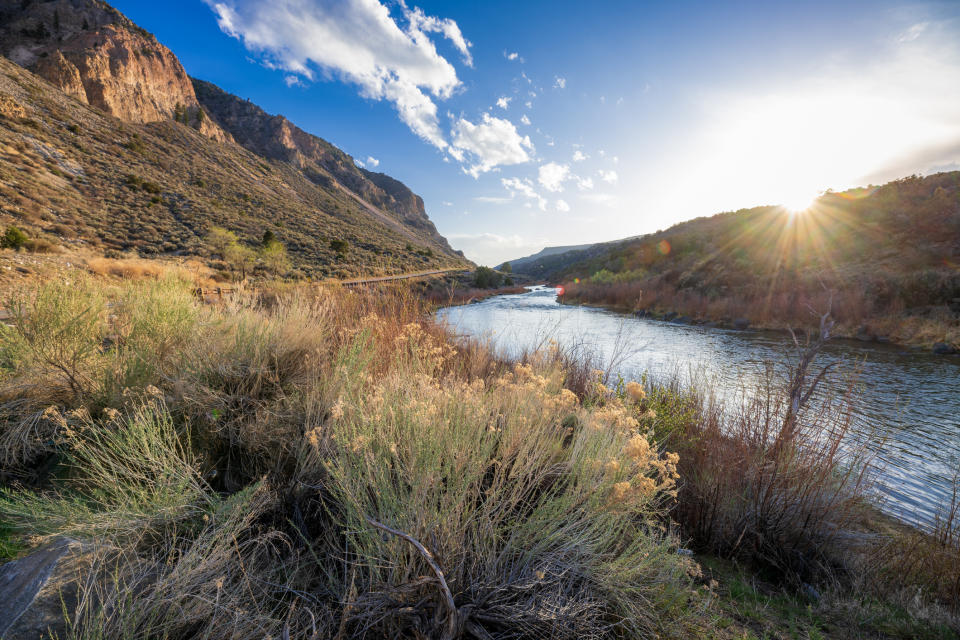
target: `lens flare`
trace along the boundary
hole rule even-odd
[[[799,193],[796,195],[786,198],[781,205],[793,215],[805,212],[811,209],[819,196],[819,194],[808,194]]]
[[[666,255],[670,253],[671,249],[670,243],[666,240],[661,240],[657,245],[657,249],[662,255]]]

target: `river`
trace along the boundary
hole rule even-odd
[[[436,315],[457,334],[486,339],[504,356],[510,357],[546,344],[548,340],[591,352],[605,368],[628,379],[638,379],[645,372],[654,378],[678,376],[706,381],[720,397],[737,395],[752,380],[759,378],[768,363],[792,362],[795,352],[791,337],[779,332],[726,330],[642,319],[597,308],[558,304],[554,288],[536,287],[524,294],[497,296],[475,304],[440,309]],[[838,360],[842,365],[825,380],[824,392],[843,391],[849,378],[843,374],[857,369],[862,398],[855,408],[854,435],[875,439],[878,448],[876,486],[881,508],[904,521],[929,527],[940,504],[948,503],[960,458],[960,357],[940,356],[891,345],[834,340],[825,347],[816,363]]]

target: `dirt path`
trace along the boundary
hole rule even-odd
[[[366,278],[355,278],[335,281],[342,285],[352,285],[391,281],[417,278],[454,272],[470,271],[468,269],[460,267],[426,271],[395,275]]]

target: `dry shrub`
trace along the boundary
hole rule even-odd
[[[949,502],[940,506],[931,531],[921,531],[899,526],[888,538],[873,547],[872,552],[865,562],[865,569],[869,586],[887,595],[904,596],[907,600],[914,599],[919,594],[947,606],[954,612],[960,612],[960,472],[954,475],[953,491]]]
[[[125,283],[88,308],[102,310],[80,334],[77,345],[96,345],[77,370],[84,372],[78,392],[50,399],[39,386],[23,393],[56,404],[52,455],[74,461],[67,474],[52,474],[43,492],[9,489],[0,501],[0,515],[22,536],[70,533],[92,541],[103,552],[102,571],[91,575],[79,607],[69,613],[73,638],[171,637],[488,637],[505,638],[639,636],[668,633],[690,615],[689,574],[696,566],[675,552],[677,540],[660,526],[675,485],[677,458],[661,450],[634,415],[636,405],[594,381],[584,384],[583,403],[568,389],[556,356],[530,354],[527,363],[508,368],[475,343],[456,344],[407,290],[382,288],[354,292],[337,287],[284,289],[269,297],[238,297],[216,307],[200,307],[183,282],[146,280]],[[6,352],[5,393],[34,371],[54,380],[60,370],[43,340],[34,345],[28,340],[45,296],[60,300],[49,326],[68,325],[76,302],[62,286],[35,294],[16,336],[22,348]]]
[[[87,261],[87,267],[92,273],[102,276],[112,276],[127,279],[158,278],[168,269],[162,264],[152,260],[126,259],[94,258]]]
[[[828,373],[829,365],[813,376],[810,367],[823,342],[813,339],[798,354],[798,363],[784,381],[769,365],[757,388],[744,389],[740,403],[731,408],[675,385],[660,389],[652,395],[651,406],[659,415],[661,435],[680,455],[680,473],[684,479],[674,516],[699,549],[723,556],[744,558],[798,579],[813,580],[843,568],[847,537],[867,512],[868,471],[875,455],[865,438],[851,438],[852,404],[856,399],[852,384],[843,398],[823,398],[817,403],[809,403],[820,379]]]

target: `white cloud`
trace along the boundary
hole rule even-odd
[[[365,168],[366,166],[365,162],[359,159],[354,158],[354,162],[358,167]]]
[[[496,105],[502,109],[506,110],[508,108],[509,104],[512,99],[511,97],[502,96],[496,100]]]
[[[532,102],[533,101],[527,101],[523,104],[529,109],[531,109],[533,105]]]
[[[530,120],[526,114],[523,114],[521,118],[521,123],[528,126],[532,124]]]
[[[612,170],[607,171],[603,170],[599,170],[598,174],[604,182],[611,184],[616,184],[618,181],[618,175],[616,171]]]
[[[556,76],[555,81],[554,88],[565,89],[566,85],[566,78],[558,76]]]
[[[450,153],[461,163],[469,158],[473,165],[463,170],[474,178],[499,166],[522,164],[530,160],[534,147],[528,136],[520,136],[515,127],[509,120],[493,117],[485,112],[480,123],[472,123],[462,117],[455,123],[452,132]]]
[[[589,156],[586,155],[581,151],[578,148],[574,153],[572,158],[574,162],[580,162],[586,160]]]
[[[442,201],[441,204],[448,207],[453,206],[453,203],[448,201]]]
[[[376,168],[380,163],[380,161],[372,156],[368,156],[366,160],[366,164],[374,168]]]
[[[288,75],[283,78],[285,83],[288,87],[303,86],[303,84],[301,80],[298,76],[294,75]]]
[[[563,192],[563,183],[570,178],[570,171],[568,165],[563,165],[553,162],[539,166],[538,177],[538,182],[547,190],[553,192]]]
[[[401,119],[416,134],[440,149],[447,147],[437,119],[437,108],[433,98],[448,99],[460,84],[454,65],[439,54],[429,34],[439,34],[450,41],[462,55],[466,64],[471,65],[470,46],[453,20],[426,16],[419,8],[410,9],[400,2],[405,27],[392,17],[389,9],[377,0],[343,0],[331,3],[312,0],[276,0],[269,2],[254,0],[204,0],[216,14],[220,29],[243,42],[247,49],[260,54],[267,66],[283,70],[296,77],[314,80],[317,68],[325,74],[336,75],[359,86],[361,95],[374,100],[386,99],[395,105]]]
[[[547,202],[535,189],[530,179],[511,178],[502,178],[501,182],[505,188],[510,192],[512,197],[520,196],[536,202],[539,209],[544,211],[546,210]]]
[[[473,67],[473,60],[469,49],[473,44],[465,39],[457,23],[451,19],[443,19],[425,15],[421,9],[417,8],[410,10],[406,8],[405,3],[401,0],[400,4],[409,23],[408,31],[412,34],[417,32],[428,33],[438,33],[451,42],[463,56],[464,62],[469,67]],[[376,0],[367,0],[368,4]]]
[[[565,201],[561,199],[558,199],[555,204],[556,210],[560,212],[570,212],[570,205]]]
[[[583,178],[578,176],[574,176],[577,186],[580,191],[592,190],[594,186],[594,182],[592,178],[588,177]]]
[[[519,59],[522,61],[519,56],[520,55],[516,52],[510,52],[504,51],[504,55],[506,59],[511,61],[515,61]]]
[[[920,37],[923,33],[930,26],[930,22],[921,22],[913,25],[901,34],[896,40],[901,43],[911,42]]]

